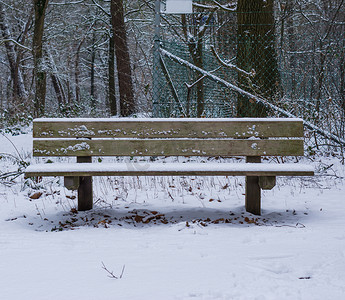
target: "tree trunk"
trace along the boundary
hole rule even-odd
[[[58,74],[58,70],[56,65],[52,54],[48,51],[49,62],[51,70],[50,76],[51,78],[52,83],[56,96],[58,102],[58,106],[60,113],[62,112],[62,108],[64,107],[66,103],[66,99],[61,81],[59,78]]]
[[[35,22],[34,22],[33,51],[34,66],[35,86],[35,116],[43,116],[45,107],[46,87],[46,73],[43,58],[42,42],[43,38],[44,28],[45,14],[46,10],[49,0],[34,0]]]
[[[61,107],[63,107],[64,103],[64,99],[63,94],[60,88],[62,86],[59,83],[59,79],[57,77],[54,73],[51,73],[51,78],[54,90],[55,91],[58,102],[58,106],[61,113]]]
[[[258,94],[272,101],[278,96],[280,81],[275,46],[275,37],[274,14],[273,8],[274,0],[255,0],[251,1],[243,0],[239,0],[237,8],[238,37],[237,60],[238,67],[248,72],[255,71],[255,76],[250,80],[239,72],[238,78],[241,88]],[[237,113],[239,117],[267,117],[267,109],[261,104],[252,99],[251,100],[239,94],[237,106]]]
[[[11,36],[7,22],[6,23],[5,12],[2,4],[0,1],[0,29],[1,29],[5,47],[10,70],[13,87],[13,95],[16,101],[20,102],[19,101],[26,96],[26,92],[21,72],[19,66],[18,58],[14,43],[11,40]]]
[[[188,26],[188,22],[185,14],[181,15],[182,31],[183,29],[184,36],[187,43],[188,49],[193,61],[194,65],[202,69],[204,68],[203,54],[204,34],[205,36],[207,26],[212,19],[215,11],[213,9],[205,20],[201,13],[198,17],[194,17],[193,21],[196,25],[191,28]],[[205,102],[204,95],[204,81],[202,80],[203,74],[197,73],[195,80],[197,89],[196,93],[197,109],[197,117],[203,116],[204,112],[204,106]],[[193,33],[192,35],[191,30]]]
[[[84,43],[85,37],[84,37],[79,44],[76,51],[74,66],[75,65],[74,75],[75,79],[75,103],[80,104],[80,86],[79,82],[80,82],[79,78],[80,72],[79,66],[80,56],[80,50],[83,43]]]
[[[204,76],[202,74],[198,74],[197,80],[198,82],[196,86],[197,88],[197,117],[199,118],[203,116],[204,112],[204,101],[205,103],[204,94],[204,82],[201,78]],[[194,58],[194,64],[198,67],[202,69],[203,69],[203,40],[201,36],[198,40],[195,53],[197,53],[196,54]]]
[[[341,101],[342,114],[344,117],[344,122],[345,120],[345,49],[344,51],[345,43],[343,39],[343,45],[342,50],[340,56],[340,93],[341,97],[340,101]]]
[[[108,65],[108,92],[110,111],[111,115],[114,116],[117,114],[117,108],[115,92],[115,64],[114,35],[113,30],[111,30],[109,40],[109,44]]]
[[[287,18],[287,22],[288,48],[290,53],[289,58],[289,65],[288,65],[291,75],[291,99],[296,99],[296,87],[297,83],[296,78],[296,65],[297,67],[296,58],[296,54],[297,50],[296,45],[296,32],[295,28],[294,19],[293,5],[292,1],[287,1],[287,12],[288,16]]]
[[[127,40],[127,35],[125,26],[123,0],[111,0],[111,8],[112,26],[114,33],[114,39],[115,49],[117,68],[119,87],[120,99],[120,112],[121,116],[128,116],[134,113],[135,105],[134,100],[133,81],[132,83],[131,67],[130,58]]]
[[[316,117],[315,122],[317,123],[321,120],[319,120],[321,104],[321,99],[323,95],[323,88],[325,73],[325,66],[327,49],[324,49],[323,41],[319,40],[319,47],[318,51],[320,56],[319,63],[319,67],[317,79],[318,79],[318,90],[316,96],[316,105],[315,109],[317,114]]]
[[[90,91],[91,99],[91,107],[94,111],[96,108],[95,87],[95,68],[96,50],[95,44],[96,42],[96,34],[94,29],[93,31],[92,39],[91,56],[91,67],[90,78],[91,82],[90,83],[91,87]]]

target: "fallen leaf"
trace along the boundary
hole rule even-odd
[[[40,192],[37,192],[29,196],[30,199],[39,199],[42,195],[44,193]]]
[[[144,217],[142,216],[137,215],[134,217],[134,221],[138,223],[142,222]]]

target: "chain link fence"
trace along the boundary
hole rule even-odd
[[[156,47],[154,53],[154,69],[153,78],[155,83],[153,109],[153,117],[300,117],[305,120],[311,136],[317,132],[317,138],[310,139],[311,149],[330,142],[344,146],[345,116],[345,23],[336,21],[345,16],[345,8],[337,7],[328,12],[329,20],[324,22],[325,13],[318,17],[322,20],[317,24],[316,11],[292,7],[290,12],[275,6],[273,18],[274,23],[269,24],[267,15],[261,24],[254,24],[239,23],[245,18],[236,10],[213,9],[215,1],[194,1],[194,14],[182,15],[161,14],[159,36],[156,36]],[[240,12],[244,14],[266,14],[270,12]]]

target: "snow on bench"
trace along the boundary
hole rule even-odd
[[[159,119],[155,118],[143,119],[122,118],[118,119],[108,119],[76,118],[72,119],[56,118],[43,118],[34,120],[34,128],[33,155],[37,157],[77,156],[77,163],[69,163],[37,164],[28,166],[25,177],[44,176],[65,176],[65,186],[70,189],[78,189],[78,210],[89,210],[93,207],[92,190],[92,176],[246,176],[246,211],[259,215],[261,211],[261,189],[272,189],[275,185],[277,176],[313,176],[314,172],[311,166],[299,164],[283,164],[261,163],[261,156],[300,156],[304,154],[303,137],[303,123],[301,119],[224,118],[210,119],[201,118],[181,119]],[[194,156],[217,157],[246,156],[246,163],[158,163],[154,162],[134,163],[92,163],[93,156]]]

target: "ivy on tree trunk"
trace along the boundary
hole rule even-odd
[[[238,79],[241,88],[257,94],[273,102],[279,93],[280,80],[275,47],[274,5],[274,0],[255,0],[251,1],[243,0],[239,0],[237,8],[238,39],[237,56],[237,64],[239,68],[254,74],[253,78],[249,78],[241,73],[238,73]],[[267,108],[254,100],[242,95],[238,95],[237,110],[238,117],[267,117]]]

